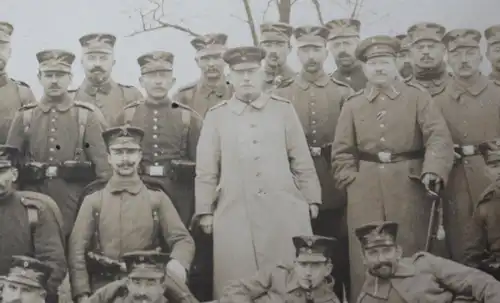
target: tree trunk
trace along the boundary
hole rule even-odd
[[[279,21],[285,23],[290,23],[291,9],[292,4],[291,0],[276,0],[277,5],[278,7],[279,17]]]
[[[255,46],[258,46],[259,43],[258,40],[257,32],[254,19],[253,18],[251,7],[249,3],[249,0],[242,0],[245,8],[245,10],[247,17],[247,21],[252,37],[253,42]]]

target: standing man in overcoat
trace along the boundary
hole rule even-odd
[[[365,62],[364,69],[369,81],[365,89],[355,94],[344,104],[337,127],[333,147],[333,166],[337,185],[342,189],[347,189],[347,219],[349,230],[350,265],[351,271],[351,301],[355,303],[355,297],[359,292],[364,276],[363,262],[359,253],[360,248],[352,232],[357,226],[379,220],[392,220],[400,223],[400,231],[406,236],[401,241],[401,245],[409,255],[424,249],[432,202],[426,197],[426,191],[438,192],[446,183],[453,161],[452,141],[445,122],[438,109],[434,106],[428,93],[419,88],[403,83],[397,76],[395,57],[399,44],[396,39],[388,36],[374,36],[362,41],[356,51],[358,59]]]
[[[296,234],[312,235],[310,219],[317,217],[322,192],[300,121],[290,101],[283,98],[262,93],[263,79],[261,64],[266,52],[259,47],[239,47],[228,50],[224,55],[224,59],[230,66],[230,80],[235,89],[234,97],[210,109],[205,118],[198,145],[195,182],[196,214],[204,231],[214,235],[214,295],[216,299],[220,297],[223,287],[233,280],[251,276],[258,270],[265,270],[274,266],[279,262],[292,262],[295,257],[291,239]]]
[[[500,25],[493,25],[488,28],[484,31],[484,35],[487,42],[487,47],[486,56],[489,61],[491,65],[492,70],[489,76],[490,80],[491,80],[498,86],[500,86]]]
[[[106,33],[91,33],[81,37],[79,41],[82,47],[82,57],[81,61],[85,74],[85,78],[79,88],[70,92],[74,100],[87,102],[96,106],[102,113],[108,125],[113,125],[121,109],[128,104],[135,101],[142,100],[142,93],[135,87],[118,83],[112,79],[111,74],[116,61],[115,59],[114,48],[117,39],[114,35]]]
[[[173,99],[179,102],[187,105],[193,109],[203,117],[209,109],[224,100],[231,98],[233,91],[232,86],[228,83],[224,72],[226,64],[222,58],[223,53],[226,49],[227,35],[222,33],[211,33],[195,38],[190,42],[196,51],[196,62],[201,71],[201,76],[199,80],[183,86],[179,88]]]
[[[439,107],[450,131],[453,140],[455,153],[455,163],[451,172],[443,201],[444,221],[447,246],[453,260],[458,261],[463,259],[467,232],[470,227],[470,221],[480,195],[491,182],[486,174],[486,165],[496,163],[485,163],[481,153],[481,146],[484,142],[500,139],[500,88],[490,81],[487,76],[482,75],[479,68],[483,58],[480,47],[481,33],[472,29],[456,29],[447,33],[443,40],[447,48],[448,65],[453,69],[453,77],[449,82],[444,92],[435,97],[435,105]]]
[[[340,239],[341,244],[336,246],[335,252],[338,262],[334,269],[338,289],[337,296],[342,298],[342,288],[344,284],[348,290],[348,267],[347,229],[345,218],[345,209],[346,201],[344,191],[339,191],[333,186],[334,180],[331,171],[331,145],[334,139],[335,130],[343,103],[353,91],[348,85],[333,81],[324,70],[324,63],[328,55],[326,44],[329,32],[327,28],[316,26],[302,26],[295,29],[294,33],[297,41],[297,53],[302,66],[301,72],[293,79],[293,83],[286,88],[278,89],[276,93],[292,102],[301,121],[322,189],[322,203],[318,217],[313,223],[314,234]],[[344,253],[338,251],[345,248]]]
[[[0,111],[3,115],[0,119],[0,144],[4,144],[7,138],[9,128],[16,111],[21,107],[35,102],[36,101],[30,86],[24,82],[9,78],[6,68],[12,52],[11,43],[11,39],[14,29],[12,24],[5,22],[0,22],[0,98],[3,100],[0,103]]]

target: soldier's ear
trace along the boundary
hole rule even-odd
[[[144,79],[142,75],[139,77],[139,82],[144,89]]]
[[[396,255],[397,259],[398,259],[402,258],[403,252],[403,250],[401,246],[399,245],[397,245],[396,248]]]
[[[16,182],[18,178],[19,174],[18,169],[14,167],[12,169],[11,167],[12,181],[12,182]]]
[[[171,80],[171,86],[175,85],[177,79],[175,78],[177,77],[172,77]]]

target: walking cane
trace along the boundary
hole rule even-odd
[[[443,218],[442,199],[440,195],[434,191],[428,190],[427,193],[432,199],[432,205],[431,210],[427,232],[425,247],[425,251],[430,252],[432,248],[432,243],[434,239],[439,240],[444,240],[446,235],[445,236],[445,231],[443,225]]]

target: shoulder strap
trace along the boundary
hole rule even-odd
[[[131,124],[132,121],[135,114],[136,108],[135,106],[133,106],[125,108],[124,113],[124,123],[127,124]]]
[[[188,148],[189,132],[191,121],[191,112],[187,110],[182,109],[181,112],[181,116],[183,124],[182,140],[181,153],[181,158],[183,158],[184,159],[187,155],[188,151],[187,150]]]
[[[100,221],[100,213],[102,205],[103,199],[103,192],[102,189],[99,193],[99,200],[98,204],[92,206],[92,214],[93,224],[94,228],[91,240],[91,245],[93,248],[95,253],[101,254],[102,250],[100,242],[100,233],[99,229]]]
[[[88,118],[88,110],[84,108],[80,107],[77,107],[77,115],[79,131],[78,134],[77,146],[75,150],[75,159],[76,161],[80,160],[84,150],[84,139],[86,126]]]

